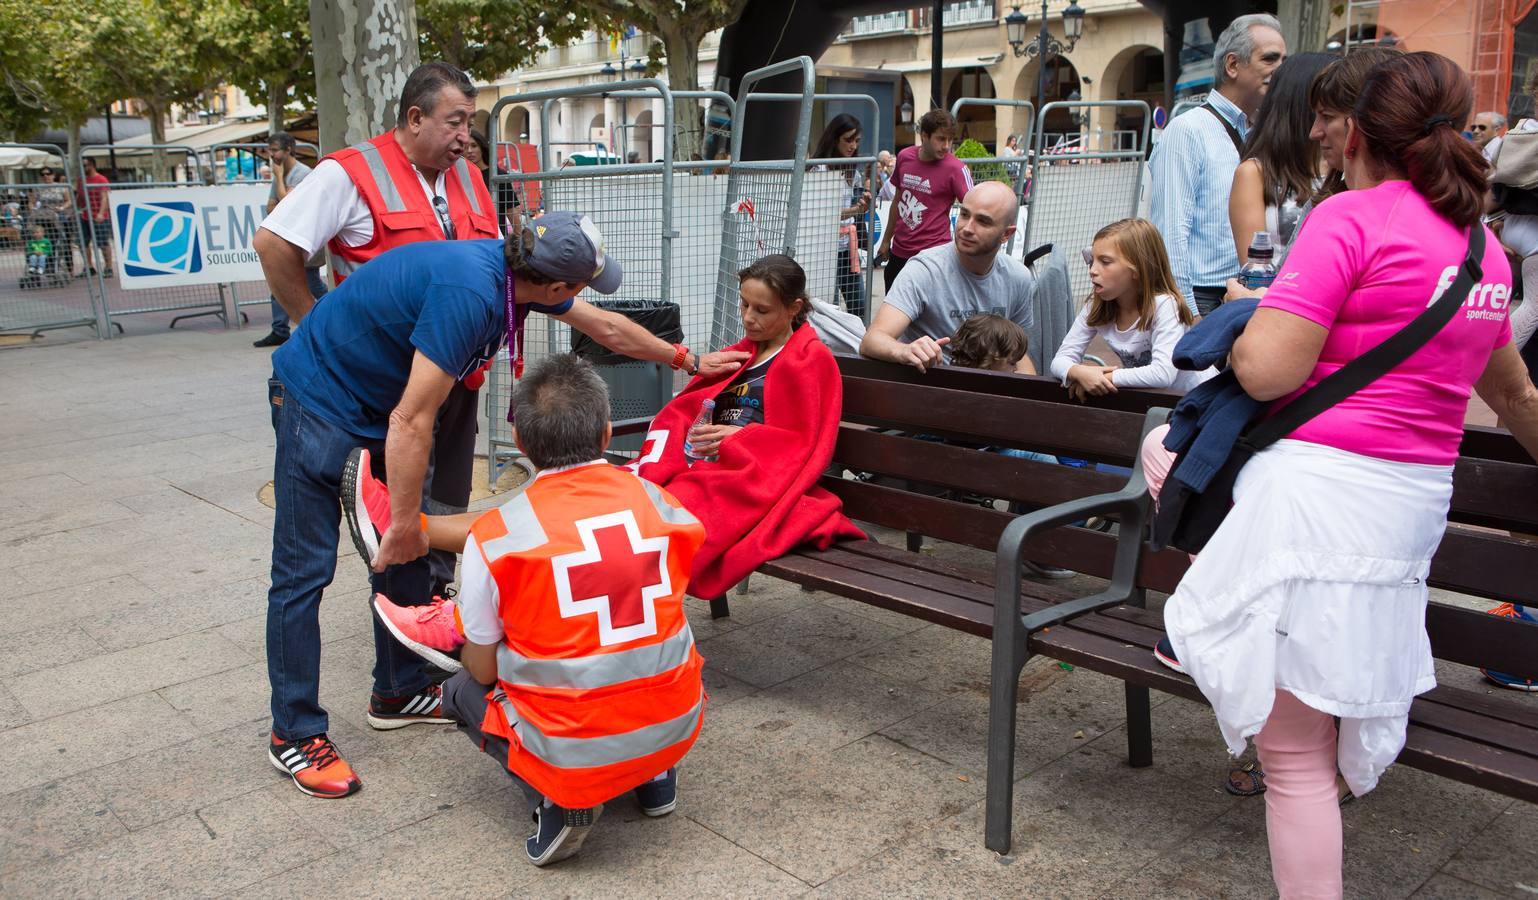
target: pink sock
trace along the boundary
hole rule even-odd
[[[1343,838],[1340,812],[1336,789],[1337,731],[1332,717],[1305,704],[1287,691],[1277,690],[1272,711],[1255,742],[1265,774],[1267,827],[1274,882],[1282,900],[1342,897],[1342,876]]]

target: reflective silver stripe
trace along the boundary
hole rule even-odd
[[[547,544],[548,538],[538,519],[526,494],[520,493],[498,509],[507,533],[503,536],[484,543],[482,548],[487,560],[495,560],[507,554],[522,552]]]
[[[499,691],[493,696],[500,704],[522,747],[551,766],[572,769],[611,765],[655,753],[689,738],[698,727],[704,700],[703,690],[697,703],[686,713],[676,718],[623,733],[593,738],[552,737],[543,733],[526,721],[522,721],[512,703]]]
[[[584,690],[606,687],[660,674],[676,668],[688,662],[694,643],[692,632],[686,622],[677,634],[659,643],[628,650],[570,659],[532,659],[519,654],[504,643],[498,646],[498,680],[510,684],[540,688],[577,689]]]
[[[700,524],[698,519],[687,510],[670,502],[663,494],[661,488],[651,482],[638,478],[639,482],[652,502],[657,512],[662,520],[671,524],[684,525],[696,525]]]
[[[352,147],[360,152],[369,169],[374,181],[384,200],[386,211],[392,212],[405,211],[407,207],[395,185],[379,149],[372,142],[365,142]]]
[[[460,158],[454,165],[454,169],[458,175],[463,190],[468,198],[472,212],[478,215],[482,213],[478,196],[474,190],[474,185],[470,176],[469,166],[464,158]]]
[[[358,267],[354,262],[338,254],[333,253],[331,257],[334,273],[339,274],[344,277],[355,271]]]

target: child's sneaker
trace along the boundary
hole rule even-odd
[[[591,808],[579,809],[566,809],[556,806],[542,806],[534,812],[535,831],[526,841],[526,853],[535,866],[543,866],[559,862],[576,854],[603,810],[603,806],[599,805]]]
[[[458,621],[457,606],[453,600],[436,596],[431,604],[416,606],[403,606],[395,604],[382,594],[376,594],[372,605],[380,621],[398,641],[437,667],[452,672],[462,669],[461,662],[449,654],[459,649],[465,642],[462,627]]]
[[[1179,660],[1170,640],[1167,636],[1161,636],[1154,649],[1154,656],[1161,663],[1171,669],[1182,674],[1186,674],[1186,670]]]
[[[643,814],[649,817],[662,817],[675,810],[677,803],[677,792],[676,769],[669,769],[665,773],[635,788],[635,794]]]
[[[1533,679],[1519,678],[1502,673],[1481,669],[1482,674],[1492,683],[1509,689],[1530,692],[1538,692],[1538,684]],[[1499,605],[1488,612],[1493,615],[1534,623],[1538,623],[1538,616],[1526,608],[1507,602]]]
[[[387,487],[371,474],[370,451],[362,447],[352,450],[345,463],[340,482],[341,503],[355,547],[371,570],[378,555],[383,534],[388,530],[391,520],[390,499]]]

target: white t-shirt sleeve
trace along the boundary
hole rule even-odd
[[[1179,320],[1174,298],[1168,295],[1160,295],[1156,302],[1156,310],[1151,339],[1151,362],[1145,366],[1117,369],[1111,373],[1111,380],[1116,387],[1162,389],[1171,388],[1180,372],[1176,368],[1172,359],[1174,348],[1187,329]]]
[[[1082,362],[1084,353],[1097,330],[1087,325],[1087,304],[1078,314],[1051,362],[1049,369],[1052,375],[1066,386],[1067,374],[1071,367]]]
[[[348,246],[360,246],[373,238],[373,221],[366,203],[341,165],[333,160],[324,159],[294,187],[263,221],[261,226],[301,249],[309,256],[321,249],[335,236]]]
[[[505,637],[504,625],[499,612],[499,593],[497,585],[490,572],[481,549],[473,535],[467,540],[462,556],[460,591],[456,598],[461,621],[467,640],[473,643],[487,645],[500,643]]]

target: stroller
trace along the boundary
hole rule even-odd
[[[73,281],[67,258],[57,251],[62,240],[67,249],[69,238],[57,226],[56,222],[38,222],[49,239],[52,249],[46,256],[41,271],[34,270],[31,257],[27,257],[28,269],[19,282],[18,287],[22,290],[41,289],[47,287],[57,288],[69,285]]]

